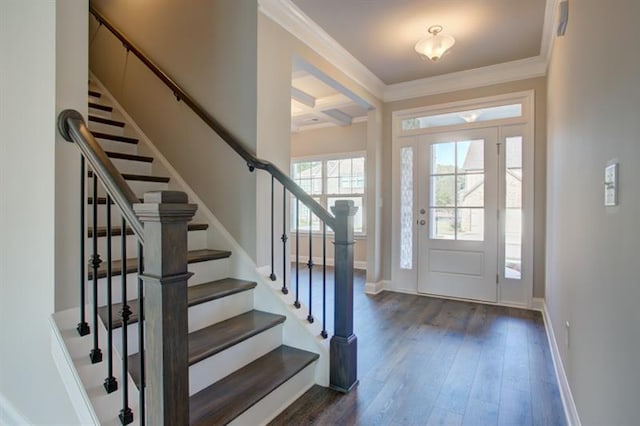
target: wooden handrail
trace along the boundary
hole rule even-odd
[[[58,117],[58,130],[65,140],[76,143],[84,156],[96,174],[115,203],[120,209],[122,214],[133,230],[140,243],[144,244],[143,226],[133,210],[133,205],[139,203],[138,198],[126,182],[123,177],[108,157],[105,152],[88,129],[82,115],[77,111],[68,109],[61,112]]]
[[[250,170],[259,169],[264,170],[269,173],[300,201],[310,209],[321,221],[334,230],[336,225],[334,216],[302,189],[299,185],[272,163],[257,157],[245,149],[239,140],[210,114],[187,93],[166,73],[120,31],[100,12],[91,4],[88,11],[115,36],[121,41],[126,49],[131,52],[157,76],[173,93],[178,100],[183,102],[197,115],[246,162]]]

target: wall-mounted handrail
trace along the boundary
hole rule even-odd
[[[245,149],[240,141],[236,137],[214,118],[174,81],[168,74],[163,71],[129,39],[120,31],[100,12],[90,5],[90,13],[115,36],[122,42],[125,48],[137,57],[171,90],[178,100],[183,102],[196,114],[223,140],[238,154],[245,160],[250,170],[259,169],[267,171],[301,202],[309,208],[321,221],[334,230],[336,225],[334,216],[302,189],[299,185],[272,163],[257,157]]]
[[[84,157],[92,167],[93,171],[100,179],[109,195],[120,209],[122,214],[130,225],[141,244],[144,244],[143,226],[133,210],[133,204],[139,203],[138,198],[129,186],[87,127],[82,115],[77,111],[68,109],[61,112],[58,117],[58,129],[60,133],[67,141],[76,143],[80,149]],[[97,199],[92,201],[96,203]]]

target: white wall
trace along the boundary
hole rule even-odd
[[[597,0],[575,0],[569,2],[570,9],[567,35],[555,41],[548,80],[548,204],[546,301],[563,362],[581,421],[585,425],[637,425],[640,418],[640,369],[637,362],[640,349],[640,282],[638,264],[640,237],[637,224],[640,217],[640,195],[637,186],[640,181],[640,52],[638,48],[640,4],[637,0],[619,0],[608,2]],[[620,164],[620,204],[616,207],[603,207],[604,166],[615,158]],[[567,344],[566,321],[571,325]]]
[[[367,122],[353,124],[349,126],[336,126],[307,130],[291,134],[291,158],[311,156],[317,156],[366,151],[367,145]]]
[[[56,255],[56,233],[70,228],[69,222],[55,216],[64,212],[56,208],[57,191],[62,191],[63,174],[56,169],[74,159],[66,158],[66,150],[58,148],[55,133],[56,108],[63,106],[82,108],[86,103],[86,90],[78,104],[73,94],[58,102],[57,93],[65,88],[64,80],[56,81],[57,54],[86,42],[86,31],[77,32],[78,41],[67,45],[68,39],[57,32],[57,28],[80,29],[86,26],[86,2],[77,0],[39,1],[8,0],[0,3],[0,89],[2,94],[0,101],[0,309],[0,399],[0,424],[24,420],[34,424],[76,424],[77,420],[52,360],[48,319],[56,303],[55,281],[58,261],[65,262],[63,254]],[[81,63],[83,57],[65,54],[59,58],[68,58],[67,69],[76,76],[76,67],[86,70],[86,61]],[[9,418],[10,410],[23,415],[24,419]]]

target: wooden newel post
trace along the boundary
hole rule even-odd
[[[335,295],[334,334],[330,342],[330,387],[340,392],[347,393],[357,386],[358,382],[357,375],[357,339],[353,331],[353,275],[354,265],[353,252],[354,248],[353,229],[353,218],[358,209],[351,200],[337,200],[332,210],[336,220],[334,249],[335,253]]]
[[[144,196],[144,203],[134,205],[134,211],[144,225],[144,272],[141,277],[144,283],[146,379],[146,425],[189,425],[189,404],[187,320],[187,280],[192,274],[187,271],[187,224],[192,218],[197,208],[195,204],[188,204],[186,193],[175,191],[148,192]]]

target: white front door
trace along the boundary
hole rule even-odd
[[[497,302],[498,210],[498,126],[489,128],[422,135],[418,139],[418,212],[417,216],[418,258],[418,292],[444,296]]]

